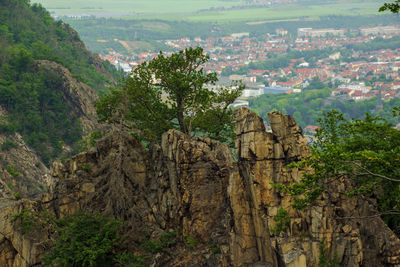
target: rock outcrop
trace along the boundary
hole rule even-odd
[[[22,137],[18,132],[10,135],[0,134],[0,144],[2,151],[0,158],[0,195],[9,197],[10,195],[17,194],[21,196],[31,198],[45,191],[54,182],[50,179],[49,170],[34,150],[26,144]],[[53,73],[59,77],[61,85],[57,88],[58,92],[62,94],[66,105],[71,106],[71,111],[80,120],[83,131],[83,135],[87,135],[94,129],[99,128],[97,121],[97,115],[94,106],[95,102],[98,98],[97,93],[91,88],[85,84],[74,79],[69,70],[57,63],[44,60],[36,62],[34,68],[43,68],[46,72]],[[9,123],[2,118],[9,114],[4,108],[0,107],[1,123]],[[71,148],[65,145],[63,148],[65,152],[70,152]],[[5,143],[11,144],[8,149],[3,149]]]
[[[321,242],[326,244],[329,258],[337,257],[339,266],[398,266],[398,261],[400,241],[377,215],[377,211],[366,199],[358,198],[349,198],[340,193],[351,185],[344,179],[333,182],[325,193],[316,202],[312,207],[301,212],[292,208],[292,198],[276,190],[271,183],[288,184],[299,181],[302,170],[287,167],[291,162],[299,160],[310,155],[306,140],[302,135],[302,131],[291,116],[285,116],[276,111],[268,114],[272,132],[266,132],[263,121],[255,114],[243,108],[237,114],[238,120],[236,145],[241,183],[231,183],[231,191],[236,192],[233,199],[248,198],[237,205],[232,205],[233,212],[240,215],[233,218],[240,218],[236,224],[246,231],[235,230],[236,234],[241,236],[240,241],[246,244],[247,251],[242,251],[242,255],[251,255],[256,247],[259,257],[253,252],[252,261],[261,260],[269,252],[264,248],[269,244],[274,249],[280,265],[293,267],[304,266],[318,266]],[[278,213],[279,208],[287,209],[290,222],[288,228],[282,233],[274,234],[269,231],[270,235],[269,241],[264,233],[276,227],[275,217]],[[243,192],[242,197],[238,196],[238,192]],[[242,266],[249,263],[244,262]]]
[[[161,146],[155,147],[149,152],[132,136],[123,132],[117,132],[98,141],[96,147],[73,157],[64,163],[55,162],[51,174],[57,182],[51,192],[44,195],[40,202],[8,201],[0,206],[0,255],[0,266],[25,266],[39,264],[41,250],[37,245],[46,241],[22,236],[17,227],[9,222],[10,217],[25,205],[33,208],[40,205],[56,216],[61,217],[83,210],[123,219],[126,241],[133,252],[139,252],[142,238],[156,238],[164,232],[180,231],[177,244],[170,248],[166,248],[163,255],[154,255],[150,262],[151,266],[232,266],[236,267],[253,266],[318,266],[321,242],[326,244],[328,257],[336,256],[340,266],[398,266],[400,262],[400,241],[378,216],[372,204],[367,199],[347,197],[339,193],[345,186],[350,186],[345,180],[333,182],[328,189],[309,210],[299,211],[292,208],[292,199],[274,188],[271,183],[289,184],[299,180],[303,170],[288,168],[288,164],[311,155],[301,129],[291,116],[285,116],[277,112],[268,113],[272,131],[266,133],[263,120],[245,108],[237,111],[236,147],[237,161],[233,159],[228,146],[205,137],[193,138],[175,130],[170,130],[162,136]],[[287,210],[290,221],[287,228],[280,231],[271,231],[277,227],[275,218],[280,208]],[[27,247],[33,251],[27,254]]]

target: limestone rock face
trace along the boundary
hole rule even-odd
[[[126,132],[116,132],[98,141],[96,147],[75,156],[64,163],[55,162],[51,170],[51,175],[56,182],[48,194],[43,195],[41,201],[33,202],[4,200],[0,206],[0,266],[28,266],[38,264],[43,251],[39,245],[47,241],[23,236],[16,225],[10,223],[10,218],[24,207],[43,207],[59,218],[83,210],[123,219],[126,223],[123,230],[131,252],[141,253],[140,244],[144,238],[156,239],[164,232],[178,231],[177,244],[170,248],[165,248],[163,254],[153,255],[150,266],[218,266],[251,267],[261,266],[286,267],[318,266],[321,240],[326,244],[328,255],[331,259],[336,254],[340,266],[400,266],[400,241],[385,225],[368,199],[348,198],[338,192],[351,185],[345,180],[335,181],[310,209],[298,211],[291,207],[292,199],[274,188],[271,183],[289,184],[300,179],[302,170],[286,167],[292,162],[311,155],[301,129],[292,117],[273,112],[269,114],[272,132],[265,132],[264,121],[248,109],[241,109],[236,112],[236,146],[237,160],[234,160],[227,146],[211,139],[202,137],[194,138],[175,130],[170,130],[162,136],[161,145],[146,151],[140,142]],[[290,222],[287,228],[277,233],[275,217],[281,207],[287,210]],[[42,239],[47,239],[47,234],[41,234]]]
[[[199,138],[195,141],[191,141],[187,136],[175,130],[170,130],[162,137],[162,147],[163,159],[166,166],[167,174],[171,191],[172,199],[176,201],[173,213],[172,211],[174,224],[181,225],[183,232],[195,238],[199,241],[207,243],[213,238],[213,233],[217,231],[221,221],[225,220],[226,207],[228,208],[226,187],[232,167],[232,160],[227,146],[208,138]]]
[[[278,112],[270,112],[268,116],[271,125],[272,133],[265,132],[262,120],[253,113],[246,109],[237,110],[237,130],[236,149],[238,154],[239,180],[230,182],[231,191],[231,202],[236,226],[241,226],[235,229],[235,236],[239,236],[241,252],[236,263],[245,256],[253,255],[251,262],[255,259],[272,262],[273,256],[277,257],[278,265],[274,261],[274,266],[291,266],[295,267],[310,266],[318,266],[319,248],[322,241],[327,245],[329,257],[333,258],[335,252],[340,266],[397,266],[400,253],[399,249],[400,241],[377,215],[376,211],[367,199],[357,198],[348,198],[338,193],[350,185],[346,180],[336,181],[332,183],[326,193],[309,209],[300,212],[291,207],[292,202],[291,197],[275,190],[271,183],[289,184],[298,181],[301,177],[301,170],[294,168],[287,169],[287,165],[294,161],[310,156],[306,140],[302,135],[302,130],[291,116],[283,115]],[[274,218],[278,212],[279,208],[283,208],[289,212],[290,223],[288,229],[280,234],[270,232],[277,226]],[[238,192],[243,192],[240,197]],[[242,266],[248,263],[243,262]]]
[[[25,210],[33,210],[37,208],[38,202],[27,200],[14,201],[14,200],[1,199],[0,208],[0,266],[11,267],[27,267],[29,266],[40,265],[40,261],[45,249],[44,242],[47,241],[48,233],[38,231],[30,235],[26,235],[16,224],[12,223],[13,216]]]

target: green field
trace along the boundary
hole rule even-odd
[[[237,5],[244,4],[239,0],[228,1],[212,0],[87,0],[83,1],[71,0],[32,0],[33,3],[40,3],[55,15],[92,15],[110,17],[121,17],[125,16],[145,18],[149,16],[154,17],[154,16],[165,15],[172,16],[195,13],[199,10],[206,9],[213,7],[221,7],[228,8]]]
[[[366,2],[361,5],[358,3],[343,3],[320,5],[300,5],[296,4],[288,5],[284,5],[268,8],[254,8],[216,12],[206,12],[187,17],[186,19],[192,21],[247,21],[268,20],[265,22],[285,19],[290,20],[294,18],[314,18],[331,15],[341,15],[345,16],[352,15],[366,15],[377,14],[377,11],[380,5],[375,1],[373,2]]]
[[[84,1],[70,0],[31,0],[34,2],[40,3],[48,9],[52,14],[60,16],[82,16],[93,15],[99,17],[109,17],[129,19],[157,19],[173,21],[214,22],[233,21],[245,21],[250,22],[265,21],[265,22],[282,19],[291,20],[295,18],[306,18],[311,19],[323,16],[332,15],[342,15],[346,16],[351,15],[367,15],[376,14],[379,7],[383,1],[369,0],[345,0],[312,2],[308,1],[301,4],[293,4],[277,5],[269,7],[257,7],[246,4],[240,0],[225,1],[217,0],[88,0]]]

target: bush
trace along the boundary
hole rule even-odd
[[[7,170],[11,176],[12,175],[14,177],[20,176],[18,175],[21,174],[17,171],[15,169],[13,165],[8,165],[7,168]]]
[[[318,267],[339,267],[337,252],[335,251],[332,259],[329,259],[328,255],[328,251],[327,244],[323,241],[321,241],[320,246],[319,248],[320,252]]]
[[[23,209],[22,211],[18,213],[13,215],[11,219],[11,223],[16,225],[22,232],[24,234],[28,234],[37,226],[37,222],[34,215],[31,211],[27,209]]]
[[[86,213],[79,213],[56,221],[56,230],[59,235],[56,239],[49,253],[43,260],[45,265],[58,266],[112,266],[115,256],[112,251],[121,243],[121,239],[117,232],[120,228],[120,224],[117,220],[105,218],[100,215],[94,215]]]
[[[282,208],[279,208],[277,215],[277,216],[274,217],[274,221],[276,222],[276,227],[272,229],[271,228],[271,232],[275,234],[279,234],[280,232],[284,231],[289,227],[290,223],[290,219],[288,216],[288,211]]]

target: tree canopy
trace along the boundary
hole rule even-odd
[[[142,63],[125,80],[119,89],[113,89],[110,94],[102,96],[96,107],[101,120],[130,127],[140,139],[148,141],[155,141],[168,129],[178,129],[189,135],[202,134],[225,141],[231,137],[233,117],[229,106],[241,93],[244,87],[240,84],[235,84],[230,87],[220,87],[215,84],[218,80],[216,73],[206,73],[201,66],[210,58],[204,53],[202,48],[189,48],[166,57],[162,52],[152,61]]]

